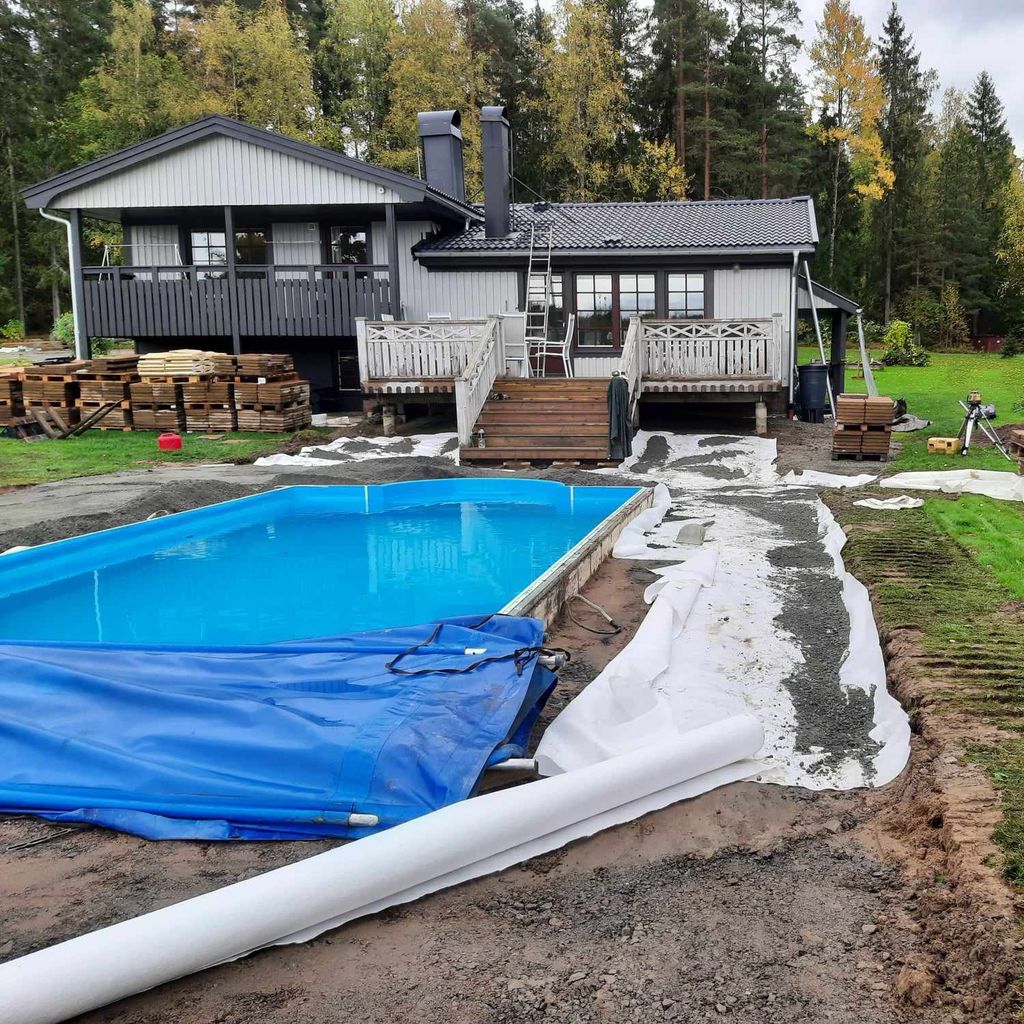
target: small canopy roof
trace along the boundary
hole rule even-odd
[[[857,302],[825,286],[817,281],[813,281],[813,291],[815,299],[815,308],[819,310],[838,310],[854,316],[861,308]],[[805,280],[801,277],[798,298],[799,309],[809,311],[811,307]]]

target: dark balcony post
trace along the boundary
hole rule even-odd
[[[400,277],[398,257],[398,244],[397,223],[394,204],[389,203],[385,205],[390,303],[391,307],[390,312],[398,319],[402,319]]]
[[[225,243],[228,291],[229,317],[231,328],[232,352],[237,355],[241,353],[240,339],[238,323],[235,232],[232,206],[224,206]]]

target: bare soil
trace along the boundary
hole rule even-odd
[[[904,631],[890,634],[881,623],[895,693],[915,711],[912,761],[901,779],[879,791],[820,793],[745,783],[727,786],[522,865],[344,927],[307,944],[269,950],[79,1018],[85,1024],[213,1024],[321,1024],[346,1019],[374,1024],[514,1024],[533,1022],[714,1021],[731,1016],[750,1024],[1007,1023],[1019,1018],[1016,901],[990,864],[997,800],[985,777],[958,757],[969,721],[936,720],[918,698],[925,679],[906,668],[915,639]],[[0,960],[323,851],[333,843],[154,843],[98,829],[57,835],[58,827],[27,818],[0,820]],[[250,467],[215,467],[224,477],[163,479],[145,494],[118,505],[108,489],[106,511],[97,493],[65,499],[54,521],[31,524],[18,503],[15,527],[0,535],[0,548],[146,517],[152,511],[190,507],[283,482],[288,474],[256,474]],[[550,628],[551,642],[575,652],[547,712],[548,720],[602,669],[634,631],[646,610],[640,597],[651,565],[609,560],[584,591],[625,628],[615,637],[597,636],[564,616]],[[449,462],[331,465],[323,477],[332,482],[460,473]],[[780,468],[834,468],[820,430],[780,429]],[[605,623],[578,601],[571,610],[579,622],[603,628]],[[49,842],[17,850],[10,847],[49,835]]]

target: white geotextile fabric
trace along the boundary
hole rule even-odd
[[[1001,500],[1024,501],[1024,477],[1010,471],[966,469],[965,470],[906,472],[883,478],[879,485],[886,488],[938,491],[946,493],[973,493]]]
[[[652,437],[663,437],[669,450],[662,464],[650,471],[659,479],[654,507],[621,535],[613,553],[616,557],[680,562],[656,571],[661,578],[644,595],[653,607],[630,643],[547,729],[536,752],[544,773],[567,772],[675,735],[681,740],[688,730],[744,711],[760,720],[766,733],[754,779],[818,790],[883,785],[899,775],[909,756],[909,724],[899,704],[889,696],[881,649],[865,589],[844,571],[840,554],[842,532],[815,495],[800,499],[774,471],[775,441],[748,437],[730,438],[721,457],[698,436],[637,433],[634,455],[621,469],[644,465],[643,454]],[[705,495],[720,488],[738,489],[743,497],[770,503],[775,495],[790,501],[805,500],[817,518],[821,540],[841,581],[851,625],[850,651],[840,670],[840,685],[874,693],[874,738],[883,745],[867,767],[852,755],[837,766],[826,765],[828,752],[796,752],[797,714],[784,683],[804,661],[797,642],[775,622],[783,606],[771,553],[787,545],[781,530],[739,503],[709,506]],[[663,519],[671,506],[677,514],[712,521],[701,549],[676,544],[681,521]],[[686,460],[699,453],[707,457],[711,466],[742,467],[744,478],[716,478]]]
[[[782,483],[789,485],[837,488],[849,488],[863,486],[868,484],[875,480],[875,474],[843,475],[811,470],[805,470],[798,473],[791,471],[782,478]]]
[[[322,468],[336,461],[348,461],[357,462],[373,459],[407,457],[448,457],[458,464],[458,451],[456,447],[445,453],[444,448],[457,439],[457,435],[452,433],[439,433],[389,437],[341,437],[323,445],[303,447],[298,454],[290,455],[281,453],[259,458],[254,462],[257,467]],[[339,460],[319,458],[315,452],[335,453],[345,457]]]
[[[853,502],[855,506],[864,507],[881,511],[904,510],[922,507],[924,503],[924,499],[916,498],[905,495],[901,495],[888,499],[872,498],[860,499]]]

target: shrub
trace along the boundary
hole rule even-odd
[[[116,348],[122,347],[119,339],[109,338],[91,338],[90,351],[93,356],[102,356],[107,354]]]
[[[12,318],[0,328],[0,335],[9,340],[22,341],[25,337],[25,326],[23,320]]]
[[[929,358],[928,354],[917,342],[914,338],[909,324],[901,320],[894,320],[890,325],[883,340],[884,348],[880,358],[882,363],[887,366],[922,366],[927,365]]]
[[[75,340],[74,320],[73,313],[69,311],[62,314],[55,322],[51,330],[51,337],[55,340],[59,341],[66,348],[74,348]]]
[[[1024,338],[1017,330],[1013,330],[1007,333],[1000,348],[1000,355],[1004,358],[1009,358],[1017,355],[1024,354]]]

